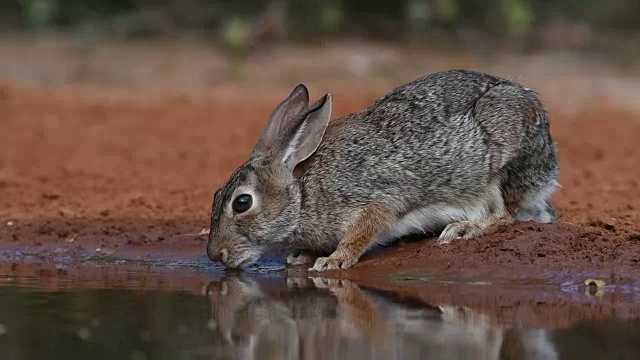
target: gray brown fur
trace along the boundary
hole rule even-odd
[[[394,89],[363,111],[324,124],[330,114],[331,98],[328,94],[309,109],[307,88],[299,87],[279,106],[292,109],[278,127],[282,130],[273,144],[264,148],[264,133],[249,161],[240,167],[215,195],[208,252],[212,260],[220,260],[219,251],[226,249],[226,266],[239,267],[253,263],[271,243],[285,244],[295,252],[325,256],[333,252],[363,210],[375,206],[384,210],[384,219],[380,220],[380,231],[365,245],[365,250],[407,234],[418,232],[440,232],[440,244],[461,237],[468,238],[487,233],[492,225],[511,223],[513,219],[552,222],[557,218],[549,199],[556,189],[559,171],[556,145],[550,135],[548,114],[539,96],[533,91],[511,81],[483,73],[466,70],[453,70],[428,75]],[[224,212],[238,186],[249,189],[260,198],[258,205],[245,214],[235,215]],[[318,258],[313,270],[351,267],[362,254],[353,254],[354,259]],[[305,169],[301,177],[293,177],[293,167],[304,161]],[[291,147],[293,140],[304,142],[300,151]],[[295,154],[286,161],[282,158],[287,149]],[[307,133],[295,136],[301,127]],[[288,262],[299,262],[294,255]],[[313,129],[315,139],[308,133]]]

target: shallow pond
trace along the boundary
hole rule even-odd
[[[57,283],[53,286],[42,273],[28,281],[2,277],[0,292],[0,358],[12,360],[35,359],[409,359],[637,359],[640,353],[640,327],[622,322],[581,323],[562,329],[527,328],[496,323],[483,314],[470,309],[440,304],[428,304],[395,298],[388,293],[362,288],[350,282],[315,278],[287,278],[283,276],[212,276],[196,291],[161,290],[163,278],[156,276],[153,283],[138,278],[135,272],[122,274],[117,280],[106,280],[99,285],[65,281],[63,272],[55,274]],[[122,287],[122,278],[130,280]]]

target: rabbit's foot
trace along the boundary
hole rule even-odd
[[[447,225],[440,235],[437,241],[438,244],[445,244],[450,243],[453,239],[468,238],[466,239],[472,238],[481,234],[484,227],[477,222],[469,221],[459,221]]]
[[[494,233],[503,227],[513,224],[516,220],[508,213],[499,213],[479,221],[460,221],[448,224],[440,235],[437,241],[438,244],[445,244],[449,243],[453,240],[462,238],[469,239],[482,235],[486,235]]]
[[[313,254],[301,251],[294,251],[288,255],[286,259],[286,263],[293,266],[306,264],[314,262],[316,260],[317,256],[313,255]]]
[[[313,267],[308,270],[313,271],[320,271],[342,269],[346,269],[351,267],[358,261],[358,257],[349,257],[335,256],[335,254],[330,255],[332,256],[326,257],[317,258]]]
[[[361,210],[354,222],[350,225],[343,238],[339,243],[335,251],[329,257],[321,257],[316,260],[314,266],[309,270],[314,271],[319,271],[351,268],[372,244],[377,234],[389,225],[390,222],[389,213],[386,209],[378,205],[371,205],[366,208]]]

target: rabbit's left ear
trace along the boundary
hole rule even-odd
[[[315,104],[309,111],[306,117],[295,130],[291,135],[287,141],[280,158],[287,170],[292,172],[297,165],[311,156],[316,151],[320,144],[324,135],[331,117],[332,107],[331,93],[328,93]]]
[[[294,88],[290,95],[277,106],[272,113],[255,146],[251,156],[252,159],[259,158],[267,156],[283,147],[283,142],[300,124],[307,112],[309,97],[308,90],[304,84],[300,84]]]

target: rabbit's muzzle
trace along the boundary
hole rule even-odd
[[[207,254],[209,258],[210,259],[214,262],[216,262],[226,264],[226,263],[228,259],[228,251],[226,248],[218,249],[217,247],[213,246],[208,246],[207,249]]]
[[[227,238],[223,236],[220,236],[220,233],[214,229],[211,229],[206,249],[209,259],[217,263],[222,263],[226,265],[229,260],[229,242]]]
[[[230,268],[239,269],[252,264],[257,261],[261,254],[261,248],[248,244],[234,242],[230,240],[222,239],[217,238],[207,244],[207,255],[213,262],[222,263],[225,267]]]

